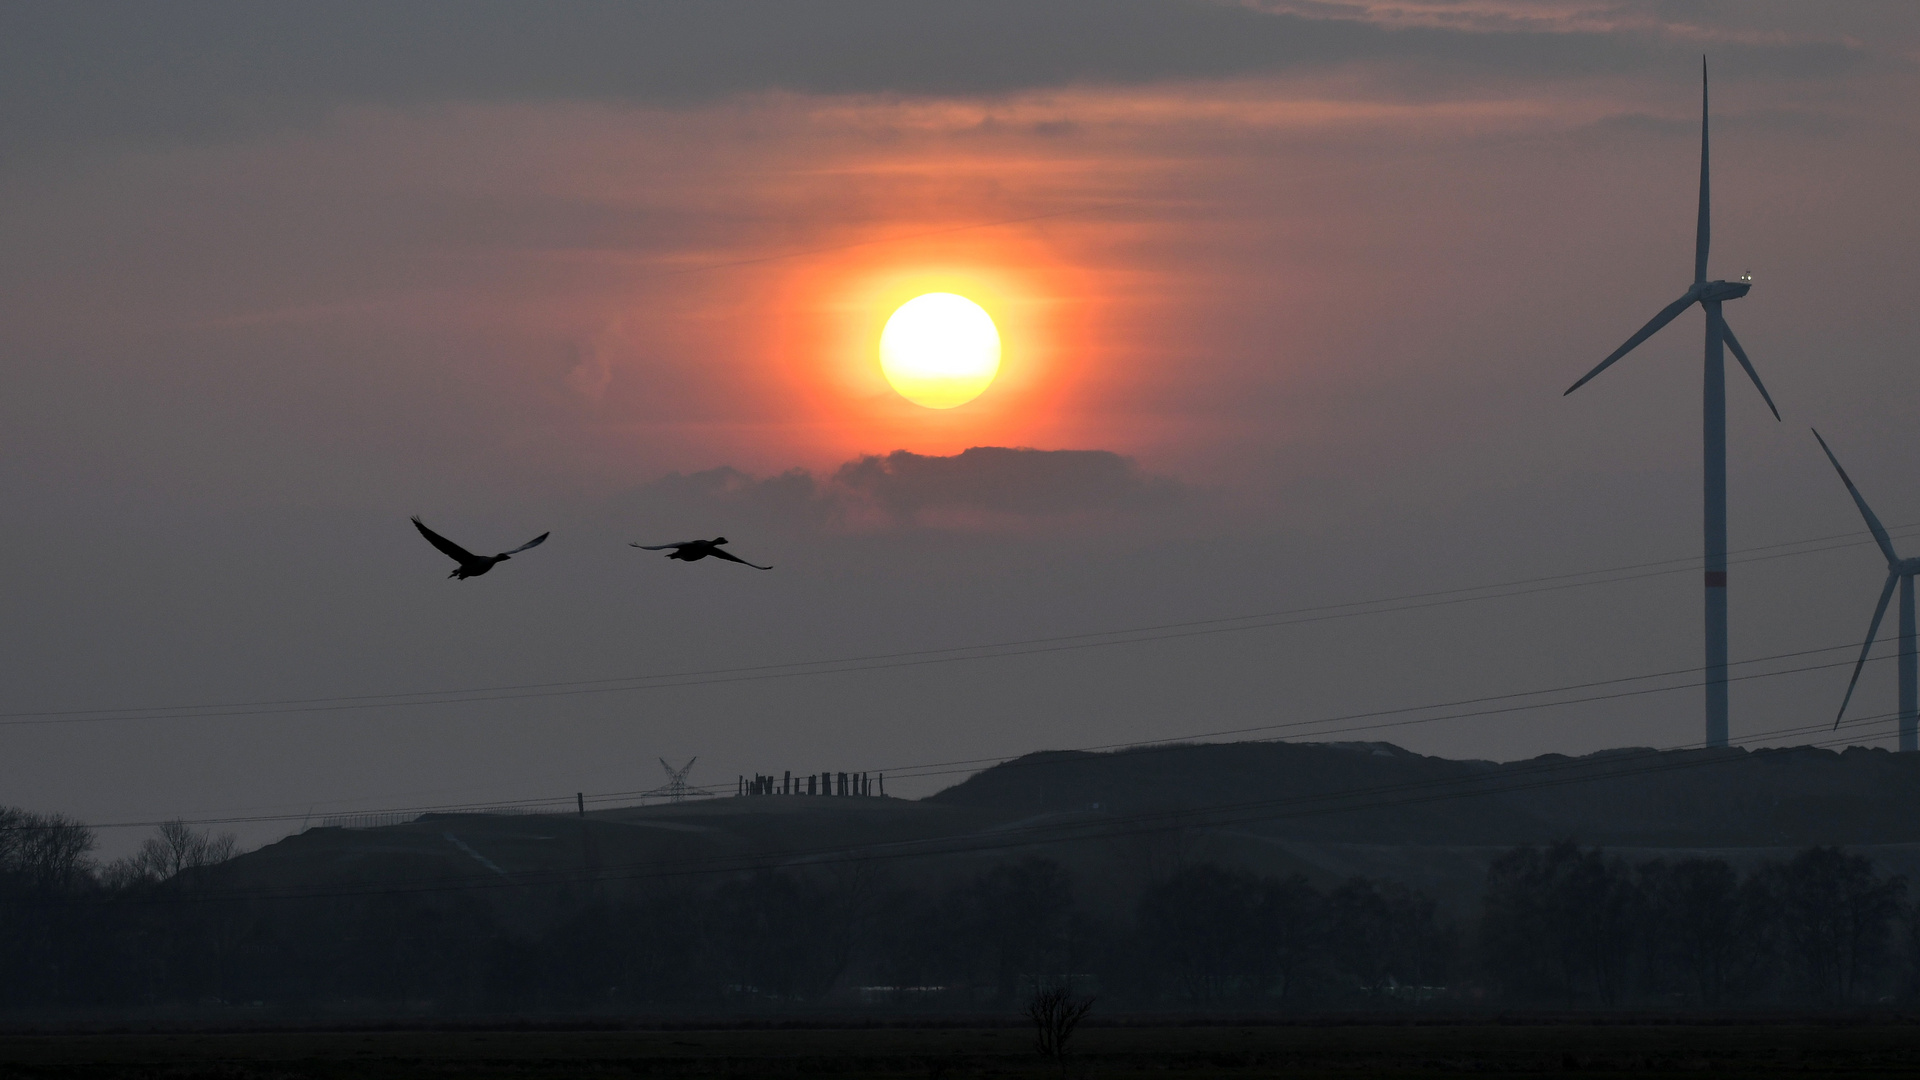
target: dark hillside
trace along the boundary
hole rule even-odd
[[[1920,843],[1920,757],[1864,748],[1697,751],[1615,750],[1577,758],[1554,755],[1506,764],[1419,756],[1389,744],[1240,743],[1146,748],[1112,753],[1051,752],[1034,754],[997,766],[925,800],[932,804],[1001,812],[1094,811],[1147,822],[1174,813],[1180,820],[1298,840],[1369,845],[1513,845],[1576,838],[1590,844],[1685,848]]]
[[[818,1009],[1011,1010],[1043,975],[1143,1008],[1400,1007],[1430,1000],[1473,1008],[1489,994],[1518,1005],[1739,1003],[1743,1008],[1920,999],[1920,940],[1906,895],[1920,867],[1920,756],[1873,751],[1617,752],[1501,763],[1426,758],[1386,744],[1242,744],[1032,755],[989,769],[929,799],[761,795],[572,814],[437,814],[376,828],[313,828],[257,851],[161,875],[45,874],[30,860],[0,860],[0,1016],[58,1007],[71,1017],[159,1007],[232,1015],[237,1001],[286,1019],[506,1013],[547,1016],[710,1013],[773,1016]],[[1858,934],[1836,945],[1818,935],[1855,917]]]
[[[209,883],[231,888],[288,890],[367,885],[403,887],[466,880],[477,884],[567,881],[583,875],[605,881],[703,876],[756,869],[794,867],[845,854],[962,834],[994,824],[1004,816],[995,812],[890,799],[766,796],[702,800],[570,815],[429,814],[404,824],[368,829],[314,828],[205,872]]]
[[[693,801],[572,816],[429,815],[407,824],[371,829],[312,829],[203,873],[206,886],[278,893],[472,885],[506,909],[546,906],[542,893],[592,880],[607,886],[686,883],[763,869],[829,868],[859,862],[902,882],[943,883],[1005,860],[1037,855],[1065,864],[1089,884],[1086,901],[1109,917],[1123,916],[1143,882],[1193,861],[1213,861],[1271,874],[1303,873],[1323,884],[1358,875],[1407,881],[1462,912],[1475,904],[1487,864],[1506,848],[1568,840],[1646,854],[1707,852],[1741,866],[1821,843],[1866,848],[1888,869],[1920,872],[1920,757],[1873,750],[1652,751],[1631,749],[1503,763],[1428,758],[1388,744],[1239,743],[1146,748],[1111,753],[1045,752],[1003,763],[924,800],[767,796]]]
[[[1659,752],[1631,749],[1503,763],[1428,758],[1385,743],[1240,743],[1147,748],[1110,753],[1046,752],[1004,763],[924,800],[766,796],[693,801],[572,816],[434,815],[378,829],[313,829],[203,873],[205,886],[272,893],[466,885],[517,925],[581,888],[690,887],[762,869],[831,873],[857,863],[895,883],[934,889],[1007,861],[1035,855],[1057,861],[1084,883],[1082,902],[1106,919],[1129,918],[1139,888],[1181,866],[1208,861],[1281,876],[1300,872],[1324,887],[1356,875],[1407,882],[1463,915],[1477,904],[1488,864],[1511,847],[1573,839],[1646,858],[1702,852],[1747,867],[1816,843],[1858,847],[1891,872],[1920,873],[1920,756],[1865,749]]]

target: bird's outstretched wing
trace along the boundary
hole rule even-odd
[[[698,542],[696,541],[688,541],[684,542],[671,543],[660,545],[644,545],[637,542],[630,542],[630,546],[644,550],[664,550],[682,548]]]
[[[506,555],[515,554],[532,548],[541,544],[550,536],[550,532],[547,532],[526,543],[501,554]]]
[[[443,553],[457,561],[463,563],[474,561],[477,557],[460,546],[429,529],[418,516],[413,516],[412,522],[427,541]]]
[[[753,564],[716,547],[709,553],[713,556],[763,570],[769,570],[773,567]]]

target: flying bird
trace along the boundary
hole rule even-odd
[[[539,545],[547,539],[551,532],[544,533],[529,542],[509,551],[490,556],[477,556],[429,529],[417,515],[411,521],[430,544],[460,564],[449,574],[451,578],[464,579],[485,574],[497,563],[508,560],[511,556]]]
[[[739,558],[721,549],[729,541],[724,537],[718,537],[712,540],[695,540],[659,545],[644,545],[634,541],[629,545],[644,550],[671,550],[666,558],[692,562],[711,556],[762,570],[771,570],[771,566],[761,566]]]

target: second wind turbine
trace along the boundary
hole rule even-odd
[[[1920,663],[1917,659],[1914,578],[1920,571],[1920,559],[1901,559],[1893,548],[1889,534],[1817,430],[1813,433],[1845,485],[1887,562],[1888,574],[1871,620],[1865,641],[1834,723],[1836,730],[1857,684],[1897,584],[1900,590],[1898,669],[1898,745],[1901,752],[1920,752]]]
[[[1628,340],[1564,393],[1576,391],[1697,302],[1705,312],[1703,423],[1705,589],[1705,745],[1711,748],[1728,745],[1727,641],[1726,440],[1724,350],[1729,347],[1778,420],[1778,411],[1722,314],[1722,303],[1747,295],[1751,279],[1745,275],[1738,281],[1708,281],[1707,269],[1710,240],[1710,205],[1707,71],[1703,57],[1702,74],[1702,122],[1700,178],[1693,284],[1680,298],[1669,304]]]

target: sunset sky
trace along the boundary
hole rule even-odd
[[[716,1],[697,4],[6,4],[0,25],[0,469],[11,576],[0,603],[0,802],[106,823],[225,819],[252,845],[334,812],[629,792],[657,784],[663,756],[731,794],[736,773],[869,769],[915,797],[1021,752],[1201,736],[1388,740],[1425,753],[1499,759],[1700,740],[1700,478],[1700,315],[1692,312],[1572,397],[1561,392],[1690,283],[1702,53],[1713,70],[1714,277],[1756,281],[1727,313],[1784,416],[1777,424],[1736,367],[1729,376],[1730,547],[1772,557],[1733,566],[1732,645],[1733,699],[1735,743],[1892,746],[1893,664],[1870,663],[1841,737],[1826,734],[1885,569],[1807,427],[1817,424],[1908,554],[1920,554],[1920,210],[1920,10],[1909,4],[1432,0],[1074,0],[933,4]],[[998,378],[976,400],[940,411],[908,402],[881,375],[877,339],[896,306],[926,291],[964,294],[991,313],[1004,344]],[[484,554],[553,530],[547,544],[468,582],[409,528],[409,514]],[[626,545],[718,536],[774,572],[668,561]],[[1591,683],[1572,705],[1525,697],[1424,712],[1425,707]],[[1021,647],[1014,656],[918,652],[1160,628]],[[844,658],[865,670],[796,675],[764,666]],[[460,703],[411,704],[386,696],[497,687]],[[662,688],[612,680],[727,668]],[[109,854],[140,832],[107,830]]]

